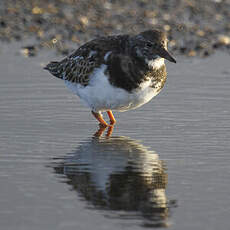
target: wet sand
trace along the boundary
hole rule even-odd
[[[97,129],[97,125],[89,110],[81,105],[79,99],[64,87],[63,82],[53,77],[43,70],[41,65],[55,58],[52,54],[41,53],[35,58],[25,58],[15,52],[21,44],[12,43],[11,46],[1,45],[0,66],[1,71],[0,84],[0,185],[0,227],[5,230],[76,229],[81,230],[96,229],[143,229],[147,227],[159,227],[180,230],[200,229],[205,230],[228,229],[230,212],[229,208],[230,136],[229,116],[230,112],[229,69],[229,56],[223,52],[206,59],[193,59],[185,60],[179,56],[177,65],[167,63],[168,73],[167,84],[159,95],[149,103],[139,109],[123,113],[115,113],[118,122],[111,139],[96,139],[92,138]]]

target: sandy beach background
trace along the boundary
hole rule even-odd
[[[230,0],[194,0],[190,1],[184,0],[112,0],[108,1],[104,0],[35,0],[31,1],[27,0],[2,0],[0,3],[0,40],[5,42],[26,40],[25,39],[35,38],[36,40],[28,41],[24,52],[34,56],[41,49],[54,49],[62,54],[66,54],[81,44],[98,36],[127,33],[137,33],[146,29],[159,28],[167,32],[169,36],[169,49],[176,53],[184,54],[187,56],[198,56],[202,57],[211,55],[217,49],[230,51]]]

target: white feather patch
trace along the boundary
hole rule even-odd
[[[106,62],[109,56],[112,52],[113,51],[109,51],[105,54],[104,59]]]
[[[90,51],[89,56],[88,54],[88,58],[90,58],[94,55],[98,53],[95,51]]]
[[[153,68],[154,69],[160,69],[164,64],[164,58],[155,58],[157,59],[150,60],[146,60],[147,63],[149,67]]]
[[[82,56],[75,56],[77,57],[72,57],[71,59],[76,61],[80,59],[84,59],[83,58]]]
[[[105,71],[108,65],[102,64],[99,68],[95,68],[92,74],[91,73],[89,84],[85,87],[81,85],[76,83],[72,83],[68,81],[65,81],[66,86],[70,89],[81,98],[85,105],[95,112],[101,112],[109,110],[125,111],[139,107],[149,101],[160,92],[155,89],[149,86],[152,84],[150,79],[141,84],[139,88],[136,89],[131,92],[127,92],[126,90],[112,86],[109,81],[107,76],[105,75]]]

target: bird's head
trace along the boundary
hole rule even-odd
[[[176,61],[167,50],[167,44],[168,40],[165,33],[158,30],[149,30],[147,31],[141,32],[141,33],[132,37],[131,40],[132,46],[137,57],[148,61],[158,58],[162,58],[166,59],[171,62],[176,63]]]

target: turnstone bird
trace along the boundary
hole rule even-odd
[[[176,63],[176,60],[171,56],[167,50],[167,39],[166,34],[158,30],[148,30],[135,35],[122,35],[103,37],[97,38],[86,43],[79,48],[74,52],[59,62],[51,62],[45,68],[56,77],[64,80],[67,87],[80,97],[80,98],[91,110],[93,115],[100,123],[103,127],[112,126],[116,121],[111,110],[120,111],[125,111],[137,108],[148,102],[160,92],[165,83],[167,74],[164,59]],[[101,113],[106,111],[110,119],[110,125],[104,120]]]

